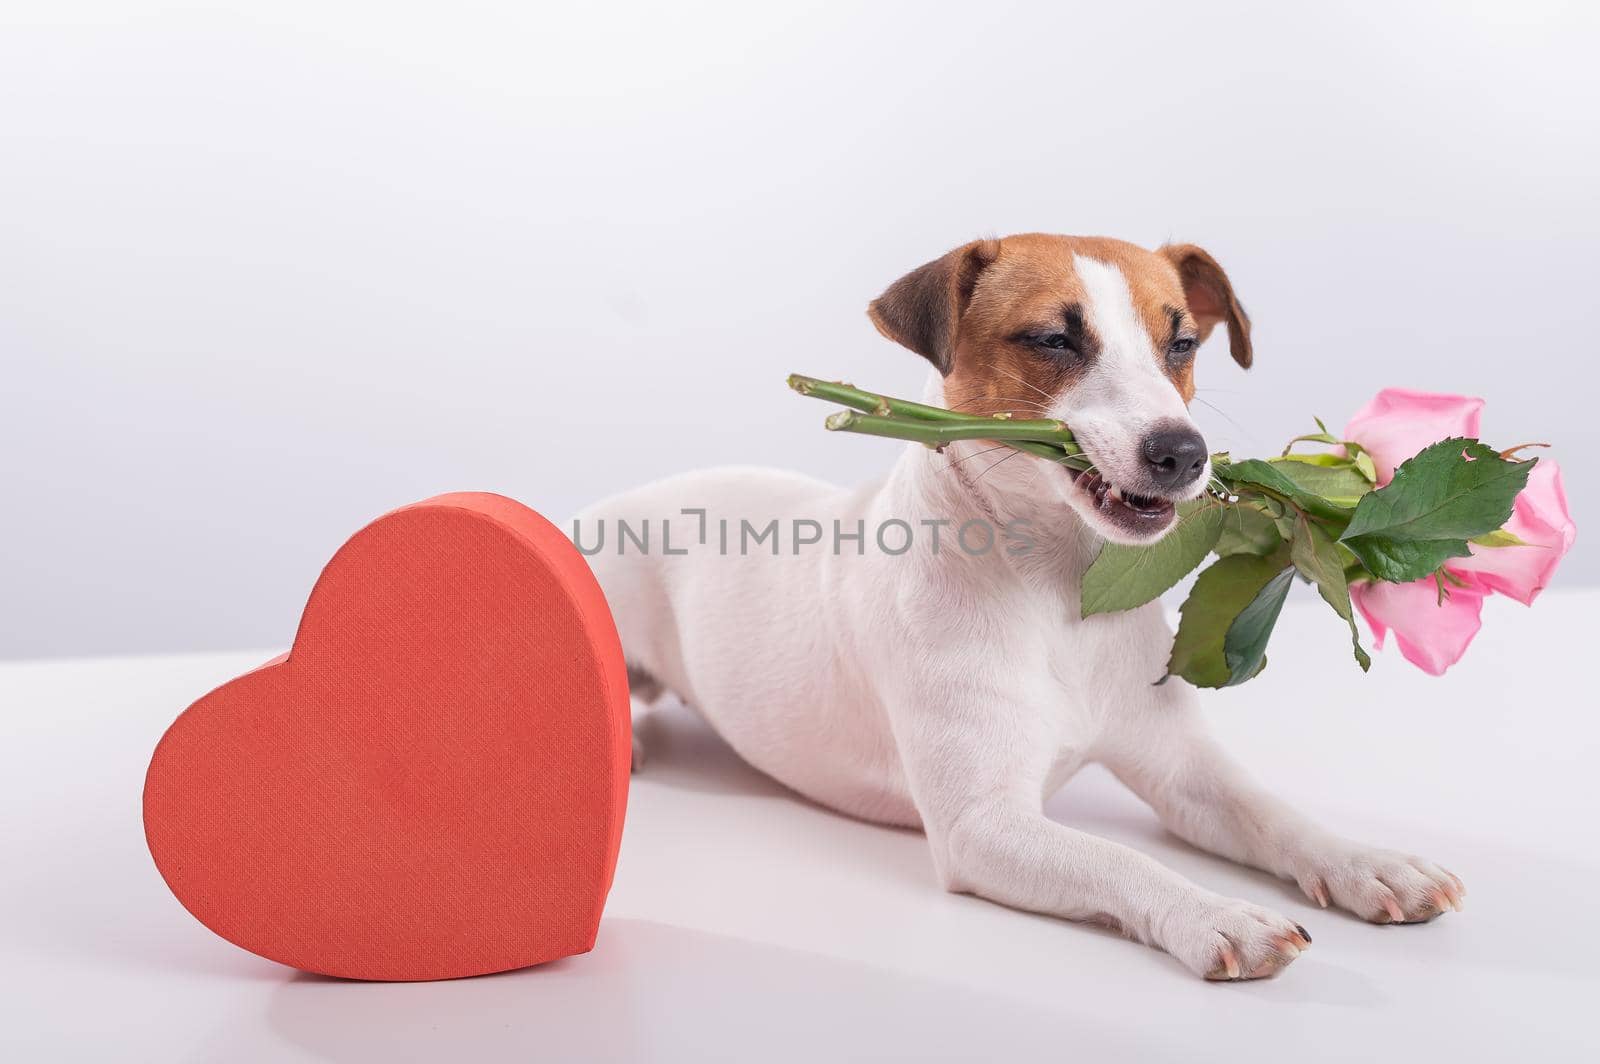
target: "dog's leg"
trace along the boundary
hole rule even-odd
[[[1259,978],[1275,974],[1311,943],[1308,935],[1292,921],[1263,907],[1207,891],[1136,850],[1051,821],[1038,809],[1016,800],[973,801],[952,825],[929,828],[947,890],[977,894],[1013,907],[1108,926],[1140,942],[1163,949],[1197,974],[1210,979]]]
[[[651,708],[663,695],[664,689],[656,678],[640,666],[629,663],[627,670],[632,718],[631,727],[632,750],[630,771],[637,774],[645,763],[645,748],[640,735],[641,724]]]
[[[1051,714],[1005,702],[1001,695],[955,681],[934,691],[924,681],[916,710],[895,713],[897,742],[943,883],[952,891],[975,894],[1016,908],[1110,926],[1139,941],[1163,949],[1199,975],[1216,980],[1270,976],[1292,961],[1310,941],[1292,921],[1264,908],[1209,892],[1135,850],[1049,820],[1042,811],[1042,787],[1058,744],[1040,730]]]
[[[1376,923],[1423,921],[1460,906],[1464,890],[1460,878],[1427,860],[1407,854],[1358,844],[1325,830],[1255,783],[1221,748],[1208,731],[1190,690],[1178,689],[1153,710],[1133,741],[1103,757],[1108,767],[1155,810],[1167,829],[1195,846],[1295,882],[1306,895],[1323,907],[1332,903]]]

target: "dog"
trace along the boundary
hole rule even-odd
[[[1236,363],[1252,364],[1251,323],[1217,260],[1193,244],[1148,250],[1115,239],[1029,234],[970,242],[896,280],[867,310],[879,333],[932,363],[927,402],[977,413],[1057,418],[1067,423],[1099,472],[1090,474],[989,442],[907,447],[885,479],[850,491],[791,473],[737,467],[676,476],[610,499],[578,515],[572,527],[613,608],[640,706],[669,691],[699,712],[746,762],[804,796],[853,817],[923,830],[943,886],[1020,909],[1106,926],[1163,951],[1208,980],[1274,976],[1312,943],[1305,929],[1272,909],[1213,893],[1132,849],[1046,818],[1042,804],[1084,764],[1100,762],[1152,807],[1167,829],[1197,847],[1291,881],[1320,906],[1336,905],[1375,923],[1424,921],[1461,906],[1465,888],[1455,875],[1420,857],[1359,844],[1323,828],[1253,783],[1208,734],[1193,689],[1178,679],[1159,685],[1173,637],[1159,604],[1081,619],[1080,580],[1102,543],[1150,544],[1174,525],[1174,504],[1199,495],[1209,478],[1208,448],[1188,413],[1197,350],[1220,324]]]

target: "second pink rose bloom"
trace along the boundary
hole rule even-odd
[[[1427,578],[1410,584],[1360,583],[1351,586],[1352,599],[1372,630],[1374,647],[1381,649],[1392,630],[1403,657],[1433,675],[1440,675],[1460,658],[1479,629],[1482,603],[1489,593],[1501,593],[1529,605],[1546,585],[1576,538],[1576,528],[1568,509],[1558,464],[1545,457],[1534,468],[1505,528],[1528,546],[1471,547],[1472,557],[1451,559],[1444,568],[1466,586],[1450,586],[1442,603],[1435,580]],[[1478,438],[1483,399],[1392,388],[1381,391],[1349,421],[1342,438],[1361,445],[1372,457],[1380,486],[1390,482],[1396,467],[1429,445],[1454,436]]]

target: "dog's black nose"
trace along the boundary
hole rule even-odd
[[[1205,441],[1194,429],[1186,427],[1157,430],[1145,438],[1142,447],[1148,473],[1155,484],[1166,490],[1175,490],[1191,484],[1202,472],[1207,458]]]

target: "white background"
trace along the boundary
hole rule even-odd
[[[1257,371],[1233,369],[1219,339],[1202,355],[1200,418],[1212,445],[1260,455],[1322,415],[1337,425],[1377,387],[1392,384],[1489,396],[1485,438],[1502,446],[1541,438],[1557,445],[1580,527],[1600,517],[1596,420],[1596,8],[1579,3],[1153,4],[584,4],[10,3],[0,9],[0,507],[0,657],[286,644],[319,565],[350,532],[381,511],[446,489],[499,489],[557,518],[598,495],[677,470],[725,461],[782,464],[845,481],[874,475],[895,446],[823,435],[823,410],[782,387],[793,370],[913,393],[924,370],[870,330],[863,305],[897,275],[967,238],[1033,229],[1203,243],[1225,264],[1256,321]],[[1600,560],[1580,541],[1560,582],[1600,581]]]

